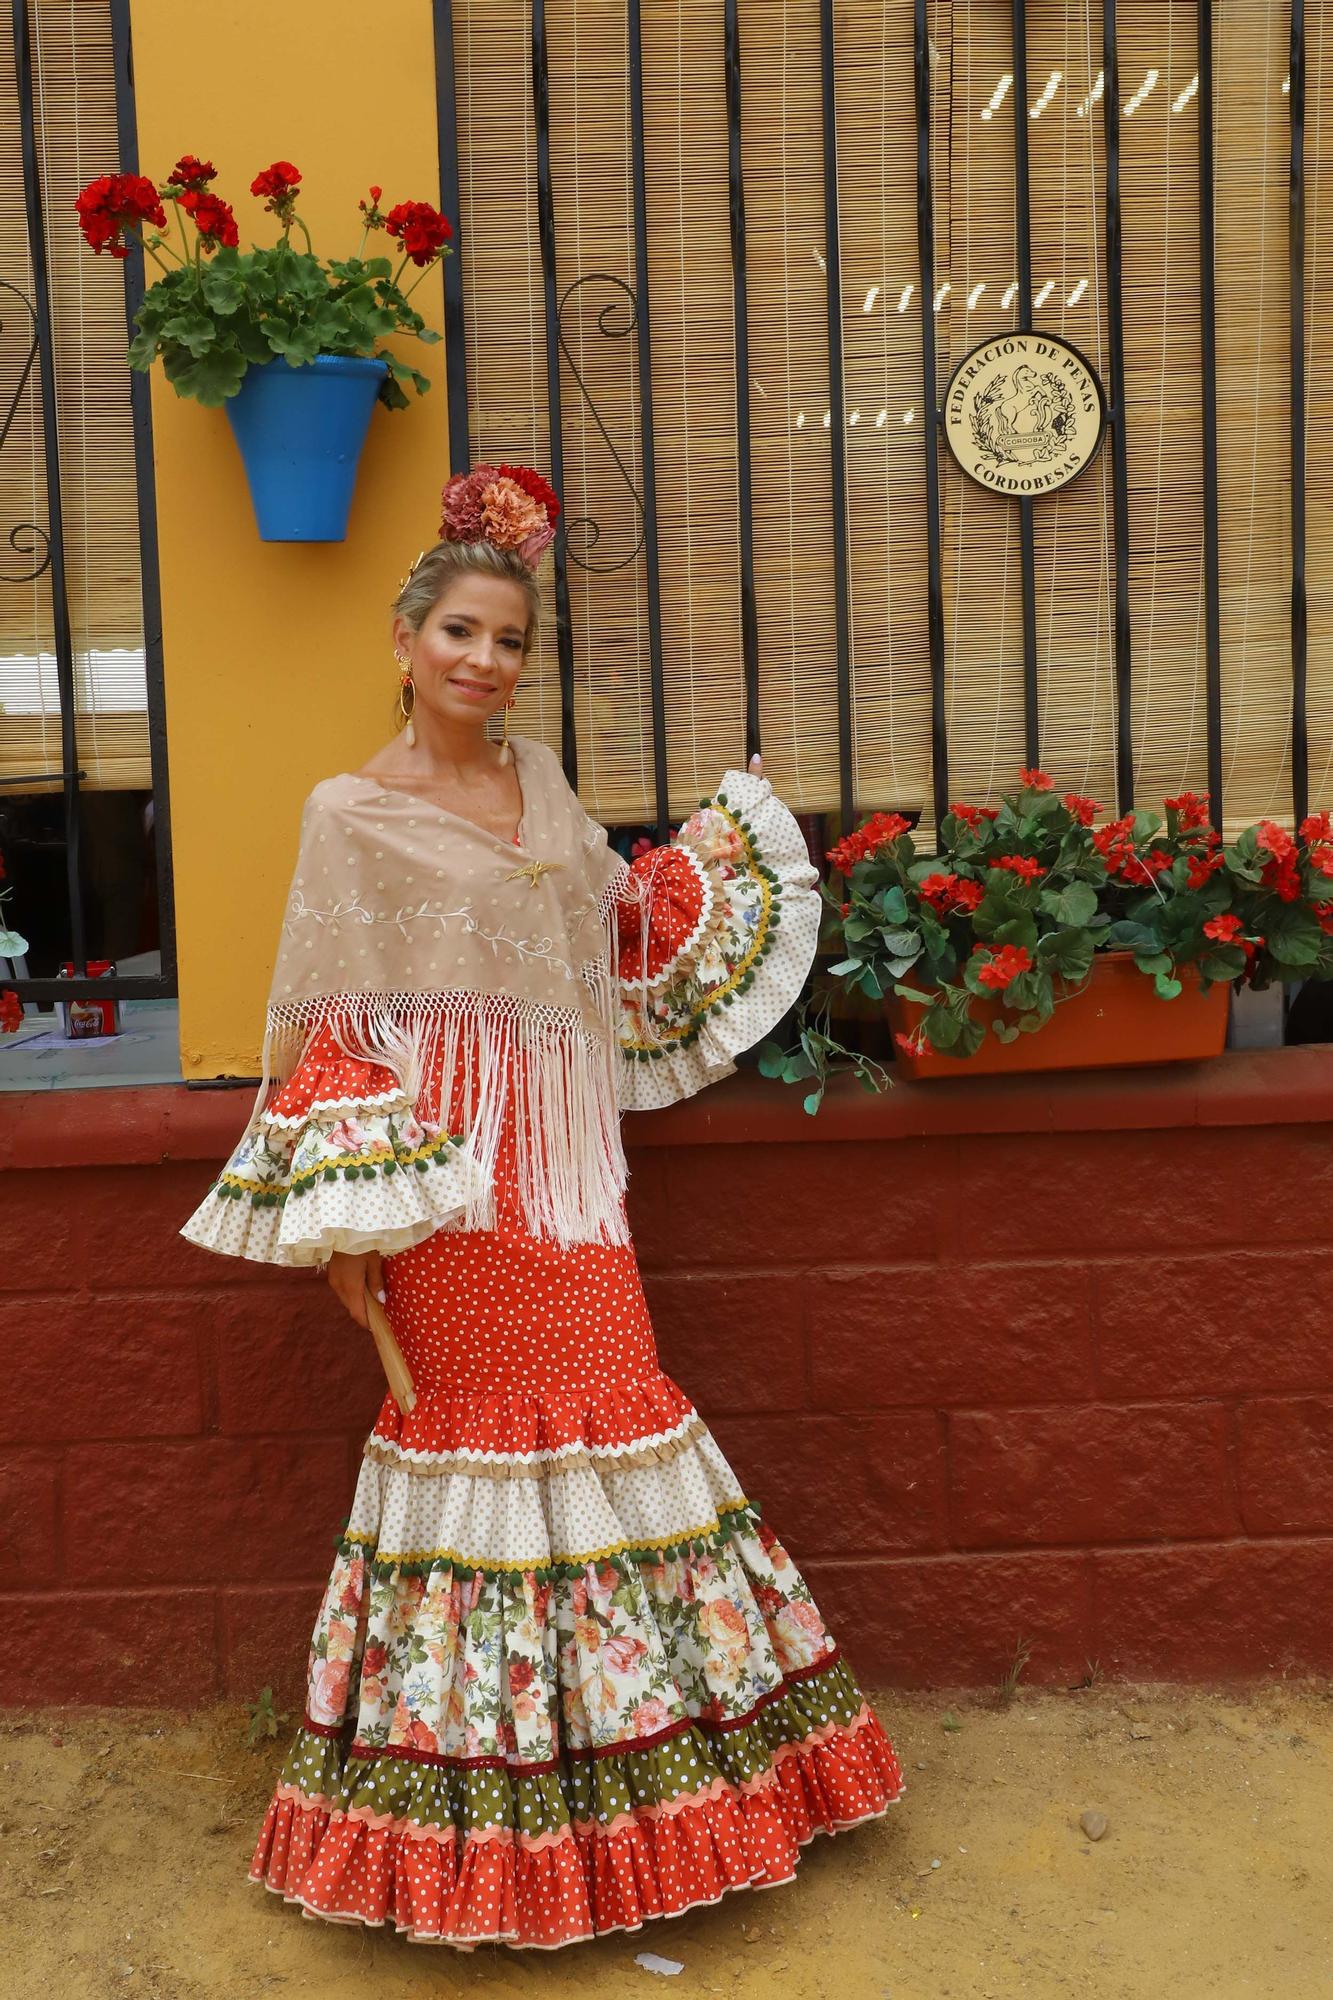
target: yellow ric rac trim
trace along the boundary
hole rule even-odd
[[[720,1527],[720,1519],[716,1514],[709,1523],[684,1529],[663,1537],[660,1542],[630,1537],[597,1550],[572,1553],[553,1552],[518,1561],[499,1561],[492,1557],[472,1557],[450,1549],[426,1549],[404,1552],[389,1552],[375,1548],[375,1560],[380,1563],[448,1562],[463,1568],[519,1571],[561,1564],[581,1564],[598,1561],[632,1549],[662,1547],[716,1533]],[[343,1539],[365,1546],[372,1545],[376,1539],[372,1533],[348,1532]],[[724,1512],[739,1511],[748,1507],[748,1500],[742,1495],[730,1503]]]
[[[412,1166],[420,1158],[433,1158],[441,1144],[457,1145],[457,1141],[451,1136],[442,1135],[425,1146],[406,1152],[383,1149],[378,1152],[339,1156],[322,1160],[318,1165],[302,1173],[297,1179],[312,1183],[323,1178],[325,1168],[334,1167],[341,1178],[343,1168],[381,1167],[390,1159],[400,1166]],[[259,1180],[245,1179],[224,1170],[219,1179],[246,1192],[278,1192],[289,1190],[295,1184],[293,1180]]]
[[[761,888],[762,906],[751,948],[739,962],[725,982],[709,991],[705,1005],[708,1010],[721,1003],[726,995],[737,987],[753,965],[769,928],[773,893],[772,884],[757,871],[752,842],[729,808],[720,806],[714,801],[711,808],[723,815],[740,835],[745,845],[745,861]],[[679,1026],[666,1028],[661,1031],[658,1042],[668,1042],[679,1039],[692,1029],[696,1015]],[[659,1044],[635,1037],[620,1037],[621,1049],[652,1049]]]

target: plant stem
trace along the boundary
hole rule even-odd
[[[313,245],[308,229],[299,215],[293,214],[292,221],[300,229],[305,241],[307,254],[314,256]]]

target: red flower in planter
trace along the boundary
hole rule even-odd
[[[1024,947],[1005,945],[995,952],[989,963],[981,968],[977,976],[981,984],[997,992],[1006,990],[1013,980],[1032,968],[1032,957]]]
[[[902,815],[878,813],[870,818],[864,826],[845,836],[828,851],[829,864],[841,874],[847,875],[856,862],[877,852],[909,829],[909,823]]]
[[[1100,803],[1087,796],[1071,792],[1064,795],[1063,804],[1078,823],[1085,827],[1091,826],[1100,807]]]
[[[966,878],[956,878],[957,884],[954,894],[954,905],[956,909],[970,912],[976,909],[984,898],[984,888],[979,882]]]
[[[1208,821],[1209,794],[1197,795],[1190,792],[1184,792],[1176,797],[1163,799],[1166,809],[1176,811],[1179,817],[1179,823],[1181,831],[1191,831],[1204,826]]]
[[[922,899],[938,912],[943,914],[952,904],[959,880],[956,874],[937,873],[925,877],[918,885],[918,892]]]
[[[142,176],[115,174],[100,177],[91,182],[80,192],[75,203],[81,233],[97,255],[107,249],[114,258],[126,258],[130,252],[122,238],[122,231],[139,227],[148,222],[161,229],[166,225],[165,211],[157,190],[151,181]]]
[[[1033,767],[1019,770],[1020,783],[1026,788],[1045,791],[1054,789],[1054,780],[1040,768]]]
[[[1007,871],[1030,883],[1039,879],[1047,872],[1044,866],[1031,857],[1015,856],[1004,856],[993,860],[991,864],[995,868]]]
[[[279,217],[287,225],[292,217],[297,189],[302,179],[300,171],[290,162],[278,160],[258,174],[250,185],[250,193],[263,199],[265,208]]]
[[[364,216],[366,228],[378,229],[384,227],[384,218],[378,206],[383,192],[382,186],[371,185],[369,189],[369,202],[362,200],[357,205]]]
[[[1219,851],[1215,851],[1205,858],[1191,855],[1187,857],[1187,887],[1192,890],[1197,890],[1203,887],[1212,876],[1225,866],[1225,855]]]
[[[390,209],[383,223],[387,234],[400,242],[405,253],[415,265],[424,267],[433,261],[453,234],[451,226],[443,214],[426,202],[403,202]]]
[[[211,161],[201,161],[196,156],[186,155],[179,159],[168,178],[169,184],[188,190],[200,191],[216,177],[217,170]]]
[[[1224,913],[1209,919],[1203,926],[1204,935],[1224,944],[1234,942],[1243,928],[1242,920],[1234,914]]]
[[[1263,866],[1262,878],[1264,885],[1270,889],[1284,902],[1295,902],[1301,894],[1301,887],[1297,846],[1294,837],[1272,820],[1266,820],[1259,823],[1256,833],[1257,846],[1271,857]]]
[[[1333,840],[1333,815],[1326,811],[1305,817],[1299,828],[1300,838],[1309,843],[1320,841]]]
[[[207,253],[219,246],[236,247],[239,241],[238,230],[233,211],[229,204],[208,192],[188,190],[179,197],[179,206],[190,215],[199,232],[202,247]]]

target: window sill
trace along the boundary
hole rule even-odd
[[[1308,1124],[1333,1122],[1333,1044],[1277,1049],[1230,1051],[1211,1063],[1039,1076],[899,1084],[882,1097],[870,1097],[846,1077],[835,1083],[816,1117],[804,1113],[800,1092],[744,1070],[686,1102],[661,1111],[628,1114],[623,1128],[629,1149],[727,1144],[845,1143],[970,1135]],[[133,1088],[0,1095],[0,1169],[162,1164],[224,1160],[235,1144],[250,1108],[250,1087],[200,1091],[164,1084]]]

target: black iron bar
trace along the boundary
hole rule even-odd
[[[1012,0],[1012,44],[1015,170],[1015,233],[1018,269],[1018,329],[1024,332],[1032,330],[1031,218],[1028,131],[1029,115],[1025,0]],[[1040,763],[1040,729],[1038,685],[1033,503],[1030,498],[1019,498],[1020,556],[1023,632],[1024,734],[1026,761],[1030,767]]]
[[[933,800],[936,834],[949,807],[948,744],[945,705],[945,643],[943,610],[939,474],[940,424],[934,303],[935,275],[933,193],[931,158],[931,88],[927,0],[914,0],[914,77],[917,147],[916,175],[919,278],[922,331],[923,413],[922,432],[925,454],[928,585],[927,606],[931,693],[931,748]]]
[[[656,491],[644,129],[641,14],[640,0],[627,0],[629,90],[630,94],[634,233],[642,493],[644,512],[644,547],[650,659],[650,683],[657,835],[659,842],[667,840],[669,822],[669,803]]]
[[[453,253],[442,259],[447,410],[450,473],[466,472],[470,465],[464,288],[461,237],[461,209],[453,11],[452,0],[435,0],[433,11],[439,175],[442,211],[454,230]]]
[[[22,979],[14,983],[22,1001],[44,1007],[59,1002],[87,999],[120,999],[125,1000],[170,999],[176,997],[176,981],[164,974],[160,976],[132,976],[128,975],[60,978],[47,977]]]
[[[72,961],[76,974],[86,971],[87,957],[80,874],[81,815],[78,767],[75,672],[67,593],[60,460],[49,271],[36,138],[34,82],[27,0],[13,0],[13,36],[28,242],[33,275],[38,338],[43,443],[51,560],[50,571],[53,631],[60,710],[66,859]]]
[[[578,761],[574,701],[574,666],[566,530],[568,507],[564,473],[555,225],[550,162],[550,104],[545,0],[532,0],[532,77],[537,160],[538,228],[543,275],[550,477],[563,506],[553,547],[556,638],[561,704],[561,751],[564,773],[571,787],[578,788]]]
[[[839,830],[847,831],[854,815],[850,607],[847,532],[846,437],[838,188],[834,13],[833,0],[820,0],[820,32],[826,301],[827,305],[830,422],[831,526],[833,550],[837,711],[839,755]]]
[[[1122,270],[1122,227],[1120,189],[1120,105],[1116,0],[1103,0],[1103,35],[1105,186],[1105,223],[1110,381],[1115,581],[1114,656],[1116,708],[1116,769],[1118,809],[1122,815],[1132,811],[1134,803],[1134,762],[1132,692],[1132,638],[1130,596],[1130,556]]]
[[[156,490],[154,466],[150,382],[146,373],[128,370],[138,519],[142,615],[157,887],[158,927],[162,977],[173,991],[177,975],[175,916]],[[124,173],[139,173],[139,161],[129,0],[112,0],[110,9],[120,170]],[[127,334],[133,338],[135,318],[145,289],[144,252],[135,242],[123,264]]]
[[[1197,24],[1200,283],[1204,569],[1206,649],[1206,714],[1208,782],[1212,823],[1221,830],[1223,813],[1222,780],[1220,603],[1218,499],[1217,384],[1215,277],[1213,39],[1213,0],[1198,0]]]
[[[1305,0],[1292,0],[1290,26],[1289,100],[1290,133],[1289,275],[1290,315],[1291,526],[1292,788],[1294,820],[1298,827],[1309,811],[1309,773],[1307,687],[1306,482],[1305,283]]]
[[[746,235],[742,161],[741,76],[737,0],[724,0],[724,45],[728,141],[730,239],[732,260],[736,406],[738,519],[741,630],[745,696],[745,739],[747,760],[761,750],[757,605],[754,567]]]

